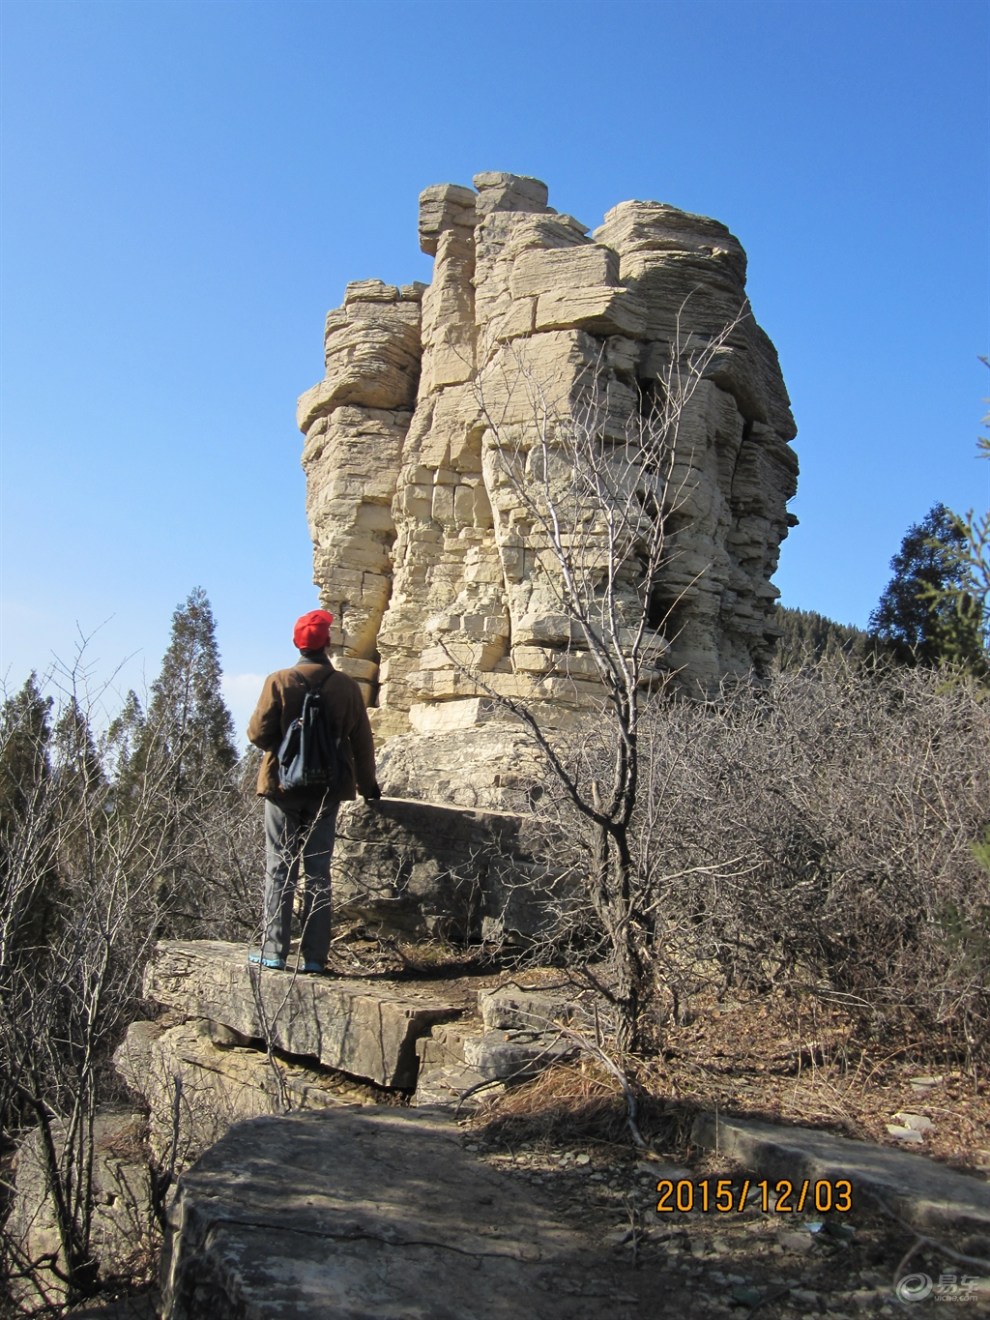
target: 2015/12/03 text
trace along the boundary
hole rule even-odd
[[[697,1180],[685,1179],[662,1179],[657,1182],[657,1213],[740,1213],[749,1205],[768,1213],[780,1214],[813,1212],[818,1214],[847,1213],[853,1209],[852,1183],[846,1179],[790,1180],[706,1178]]]

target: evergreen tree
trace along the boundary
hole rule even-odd
[[[861,658],[866,654],[868,647],[868,636],[865,631],[850,625],[842,625],[818,613],[777,605],[775,615],[775,623],[781,630],[776,652],[776,665],[779,670],[794,669],[840,653],[851,658]]]
[[[168,763],[173,788],[182,795],[207,782],[213,785],[227,781],[239,757],[233,739],[233,721],[221,694],[221,669],[211,606],[202,588],[195,588],[173,615],[171,638],[159,674],[152,687],[149,709],[137,736],[134,758],[139,768],[145,768],[153,761]]]
[[[124,794],[143,734],[145,723],[144,713],[139,699],[133,690],[129,690],[121,711],[111,722],[101,741],[101,758],[114,785],[118,798]]]
[[[8,993],[10,967],[32,958],[43,947],[53,919],[57,888],[56,835],[47,809],[51,776],[51,697],[42,696],[33,671],[20,691],[4,702],[0,716],[0,991]]]
[[[105,775],[87,717],[73,694],[62,711],[55,728],[52,744],[53,772],[62,784],[71,786],[70,795],[78,799],[103,786],[105,782]]]
[[[21,817],[45,782],[49,773],[51,731],[49,717],[52,704],[52,697],[43,697],[37,683],[37,674],[32,672],[19,692],[5,701],[0,712],[0,832],[5,835],[16,820]]]
[[[94,834],[101,833],[107,827],[108,787],[107,778],[93,738],[88,718],[73,694],[66,704],[57,722],[52,741],[53,826],[57,831],[59,868],[64,883],[72,886],[88,875],[94,849]]]
[[[206,821],[236,795],[237,752],[233,740],[233,721],[221,694],[221,671],[212,611],[205,592],[197,587],[173,615],[171,638],[144,717],[133,698],[111,731],[118,769],[115,784],[117,825],[122,828],[129,817],[138,815],[152,828],[171,860],[167,866],[154,865],[155,925],[160,936],[188,935],[204,917],[207,909],[203,857],[197,846]]]
[[[978,630],[970,610],[957,608],[958,592],[965,589],[963,558],[966,536],[958,518],[943,504],[937,503],[920,524],[912,525],[904,536],[899,553],[890,561],[894,574],[870,618],[870,635],[883,645],[902,663],[933,665],[948,659],[965,659],[980,649]]]
[[[953,550],[953,577],[948,585],[938,588],[925,587],[922,594],[929,604],[948,614],[954,625],[946,634],[946,658],[962,664],[976,677],[986,679],[990,674],[990,509],[979,515],[971,508],[964,517],[952,514],[961,544]],[[980,436],[977,442],[979,458],[990,459],[990,436]],[[990,415],[983,424],[990,424]]]

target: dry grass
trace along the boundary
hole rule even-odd
[[[574,1064],[558,1065],[545,1070],[533,1081],[508,1089],[472,1121],[475,1126],[483,1127],[489,1136],[512,1142],[516,1140],[539,1144],[591,1140],[608,1143],[622,1142],[626,1132],[626,1108],[624,1098],[615,1080],[598,1061],[586,1060]]]
[[[663,1052],[654,1058],[628,1061],[627,1072],[637,1097],[639,1129],[653,1151],[681,1161],[691,1157],[691,1123],[699,1110],[714,1110],[783,1123],[825,1128],[846,1136],[897,1145],[886,1129],[902,1111],[925,1115],[934,1124],[917,1150],[960,1169],[990,1172],[990,1077],[939,1064],[905,1045],[885,1052],[867,1050],[856,1043],[853,1020],[838,1005],[826,1005],[779,991],[767,994],[740,994],[734,1002],[702,1005],[691,1023],[666,1028]],[[494,1140],[531,1144],[591,1141],[629,1143],[625,1101],[616,1079],[596,1060],[588,1058],[576,1064],[551,1068],[532,1082],[509,1089],[472,1121]]]

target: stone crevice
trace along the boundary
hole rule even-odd
[[[514,1262],[520,1264],[542,1265],[546,1262],[541,1255],[527,1255],[521,1251],[493,1251],[470,1248],[438,1238],[409,1238],[386,1230],[374,1231],[355,1229],[308,1228],[297,1223],[286,1226],[274,1220],[260,1220],[232,1215],[211,1219],[209,1235],[204,1244],[208,1250],[211,1242],[226,1228],[236,1229],[238,1233],[256,1231],[268,1237],[274,1235],[315,1239],[332,1243],[366,1242],[378,1244],[389,1249],[416,1249],[435,1250],[472,1259]]]

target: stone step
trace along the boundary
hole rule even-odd
[[[446,1067],[462,1067],[466,1065],[465,1043],[468,1038],[474,1039],[482,1034],[481,1024],[471,1019],[462,1019],[454,1024],[440,1024],[433,1027],[430,1035],[417,1040],[416,1050],[419,1061],[419,1083],[427,1072]]]
[[[485,1029],[484,1020],[464,1019],[456,1023],[436,1025],[430,1035],[419,1040],[416,1047],[420,1066],[414,1102],[418,1105],[443,1105],[464,1108],[466,1092],[486,1081],[509,1085],[530,1079],[549,1066],[576,1058],[579,1052],[579,1046],[552,1027],[542,1031],[519,1027]]]
[[[575,1033],[584,1032],[595,1038],[596,1017],[606,1012],[604,1002],[591,991],[568,985],[539,988],[521,987],[511,983],[489,989],[480,990],[477,995],[478,1009],[486,1029],[526,1030],[539,1032],[558,1031],[561,1026]]]
[[[431,1068],[422,1074],[412,1099],[412,1104],[418,1108],[435,1108],[465,1112],[472,1112],[482,1107],[485,1101],[505,1090],[502,1083],[492,1082],[476,1070],[464,1064],[450,1064]]]
[[[737,1161],[768,1179],[785,1179],[796,1185],[821,1181],[834,1186],[844,1180],[849,1183],[853,1205],[858,1210],[863,1203],[879,1205],[908,1222],[916,1230],[974,1234],[974,1241],[968,1243],[958,1236],[951,1241],[954,1249],[990,1258],[990,1185],[983,1179],[964,1175],[923,1156],[815,1130],[797,1127],[780,1127],[764,1121],[702,1112],[695,1121],[691,1138],[699,1145],[718,1150],[721,1156]]]
[[[217,941],[161,941],[145,972],[144,996],[189,1018],[207,1018],[247,1037],[267,1039],[275,1047],[290,1054],[317,1058],[322,1064],[388,1088],[413,1089],[417,1073],[416,1042],[436,1024],[458,1019],[468,1007],[467,999],[439,995],[429,983],[389,982],[370,977],[354,978],[320,977],[272,971],[248,963],[246,947]]]
[[[576,1057],[579,1051],[575,1044],[561,1039],[559,1033],[528,1031],[515,1029],[487,1031],[465,1038],[464,1049],[465,1064],[477,1070],[484,1078],[511,1083],[531,1079],[553,1064],[567,1061]]]

